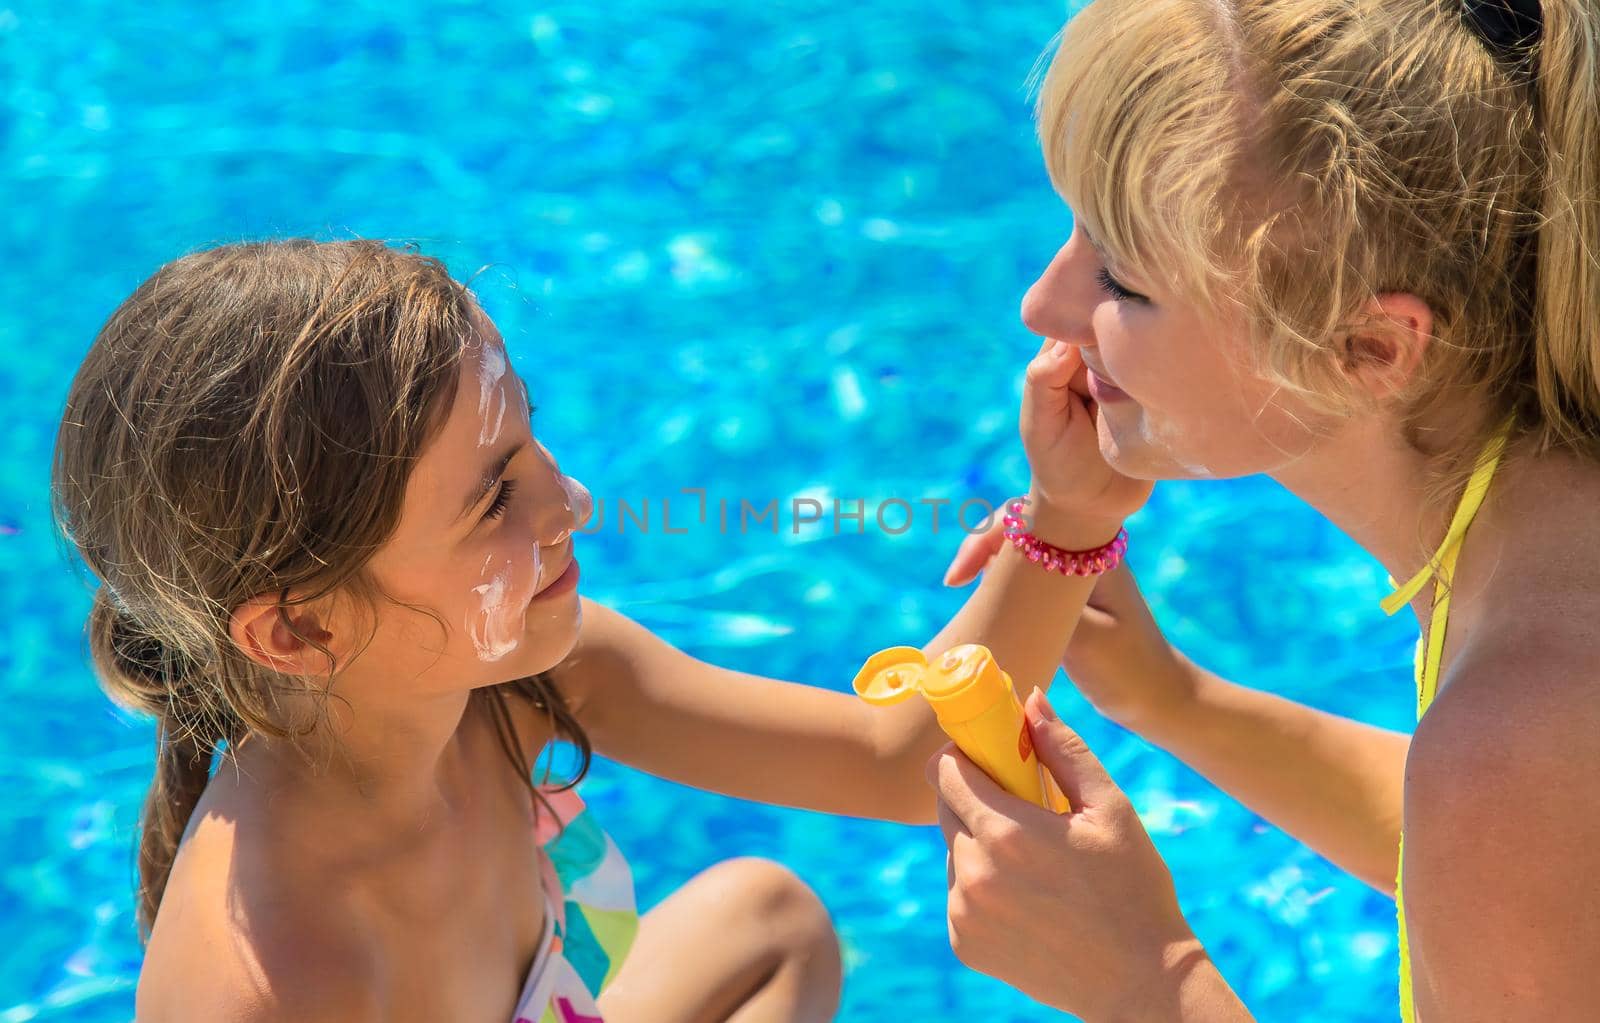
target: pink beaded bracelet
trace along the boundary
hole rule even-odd
[[[1129,543],[1126,529],[1120,529],[1112,541],[1100,547],[1085,551],[1069,551],[1044,542],[1025,530],[1026,523],[1021,516],[1026,507],[1022,500],[1010,502],[1003,520],[1005,537],[1031,562],[1064,575],[1093,576],[1103,574],[1117,567],[1124,558]]]

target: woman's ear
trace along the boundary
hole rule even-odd
[[[1359,390],[1380,401],[1399,393],[1416,378],[1433,337],[1434,316],[1430,306],[1418,296],[1403,291],[1378,294],[1365,305],[1357,328],[1346,337],[1341,357],[1343,370]]]
[[[330,649],[334,634],[327,631],[314,606],[285,604],[279,594],[263,594],[240,605],[231,615],[229,629],[234,644],[253,661],[278,673],[293,676],[328,676],[336,666]]]

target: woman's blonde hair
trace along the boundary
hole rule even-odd
[[[398,525],[405,487],[418,457],[451,410],[464,350],[477,338],[472,294],[436,260],[371,241],[325,243],[293,240],[223,246],[162,266],[117,309],[99,333],[71,386],[56,445],[52,500],[60,526],[101,583],[87,625],[96,673],[113,699],[156,718],[158,763],[146,804],[139,854],[141,929],[149,934],[180,842],[219,751],[252,733],[293,740],[311,725],[287,721],[285,695],[328,696],[338,667],[330,654],[328,677],[320,682],[279,676],[249,659],[229,638],[233,609],[262,594],[278,594],[280,621],[294,631],[283,608],[338,592],[368,603],[385,598],[365,566]],[[551,681],[538,676],[474,692],[474,703],[490,715],[509,760],[533,784],[504,700],[523,699],[542,709],[580,750],[580,776],[590,747]]]
[[[1385,292],[1410,292],[1428,301],[1435,315],[1435,340],[1403,412],[1410,441],[1437,457],[1440,476],[1458,479],[1491,433],[1509,416],[1537,448],[1563,447],[1600,458],[1600,13],[1591,0],[1545,0],[1542,42],[1522,59],[1495,54],[1469,25],[1460,0],[1097,0],[1070,22],[1043,82],[1038,107],[1039,133],[1053,182],[1113,256],[1171,284],[1208,311],[1241,314],[1254,330],[1258,369],[1327,410],[1347,415],[1358,406],[1340,368],[1349,356],[1342,343],[1367,300]],[[1423,436],[1423,428],[1467,407],[1483,413],[1448,436]]]

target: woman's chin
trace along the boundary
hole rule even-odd
[[[1135,479],[1162,479],[1162,476],[1149,474],[1150,446],[1139,430],[1130,431],[1114,428],[1103,415],[1098,424],[1098,433],[1100,452],[1107,464],[1119,474]]]
[[[1129,478],[1156,482],[1176,480],[1214,479],[1218,476],[1203,465],[1193,464],[1181,457],[1140,423],[1129,427],[1114,426],[1103,416],[1098,425],[1101,455],[1112,469]]]

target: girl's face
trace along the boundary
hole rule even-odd
[[[453,408],[439,433],[421,455],[409,481],[398,531],[373,559],[369,568],[393,603],[379,602],[377,633],[358,659],[378,661],[386,683],[440,693],[492,684],[545,671],[560,662],[576,643],[581,615],[572,534],[591,514],[590,496],[580,483],[560,472],[551,454],[532,436],[525,390],[509,364],[500,334],[480,312],[477,339],[463,359]]]
[[[1319,418],[1291,395],[1253,373],[1242,327],[1204,321],[1198,309],[1136,268],[1110,266],[1080,221],[1069,240],[1030,289],[1023,302],[1022,318],[1032,332],[1080,346],[1090,374],[1090,386],[1099,404],[1098,428],[1101,451],[1113,468],[1129,476],[1148,479],[1229,477],[1277,471],[1309,452]]]

